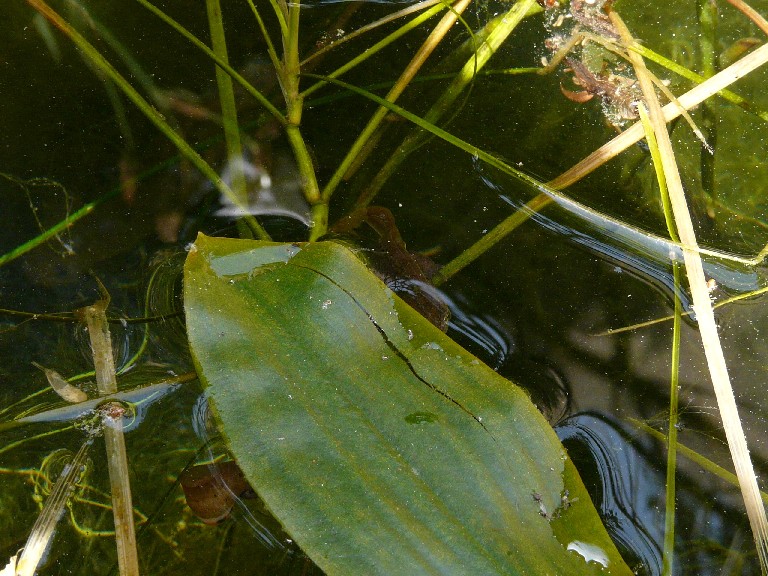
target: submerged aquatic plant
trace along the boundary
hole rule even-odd
[[[674,301],[674,325],[670,361],[671,365],[666,494],[667,519],[662,571],[672,573],[674,562],[676,451],[676,424],[682,317],[694,318],[700,330],[719,403],[729,408],[722,416],[748,512],[762,571],[767,569],[765,515],[743,435],[739,430],[734,398],[718,336],[708,279],[714,276],[725,285],[742,276],[758,275],[768,246],[764,238],[765,223],[758,193],[744,201],[737,192],[724,190],[722,180],[735,173],[737,162],[724,150],[710,117],[691,117],[690,110],[704,103],[713,114],[715,98],[722,97],[754,113],[755,134],[761,129],[766,114],[758,108],[766,104],[727,90],[739,78],[751,74],[768,60],[768,47],[763,45],[718,72],[713,45],[698,45],[702,60],[710,63],[701,76],[661,55],[670,39],[662,38],[653,49],[635,42],[628,28],[644,24],[637,16],[637,10],[662,11],[662,6],[633,7],[599,1],[543,2],[523,0],[498,8],[486,5],[473,14],[474,5],[468,0],[452,4],[425,2],[404,8],[400,5],[386,6],[387,16],[367,5],[336,8],[331,25],[312,17],[329,8],[311,7],[274,0],[262,4],[246,2],[272,72],[273,86],[258,87],[230,64],[236,39],[227,29],[218,1],[208,0],[206,15],[211,38],[211,46],[148,0],[139,0],[158,20],[170,26],[214,64],[218,106],[212,110],[191,97],[159,91],[148,82],[139,87],[137,79],[145,76],[105,27],[90,19],[87,27],[73,17],[65,17],[42,0],[26,0],[46,21],[70,38],[113,95],[120,91],[175,146],[180,156],[180,171],[188,183],[202,175],[202,188],[215,189],[222,200],[211,200],[211,195],[190,192],[163,214],[150,214],[161,238],[190,240],[193,230],[212,227],[193,218],[193,206],[203,195],[207,202],[221,202],[229,216],[235,215],[237,234],[245,241],[236,248],[211,248],[203,238],[191,248],[187,269],[185,303],[192,347],[198,371],[213,398],[229,449],[253,485],[319,566],[334,573],[349,573],[351,568],[336,560],[345,548],[360,550],[360,563],[397,570],[364,546],[367,535],[350,528],[351,540],[340,538],[329,542],[326,534],[351,527],[339,511],[346,511],[353,517],[367,512],[340,498],[344,486],[356,486],[350,493],[370,494],[357,485],[358,480],[388,469],[377,489],[394,486],[393,493],[383,490],[380,500],[393,502],[377,512],[388,517],[391,554],[414,546],[412,563],[398,568],[412,574],[414,564],[448,562],[440,537],[414,536],[442,524],[442,516],[418,526],[396,513],[404,503],[391,495],[411,481],[431,495],[449,489],[434,478],[488,474],[494,478],[498,470],[485,470],[495,458],[470,458],[436,475],[429,466],[422,470],[404,455],[398,434],[416,429],[425,435],[430,423],[449,422],[439,439],[450,447],[460,446],[476,433],[482,453],[494,454],[494,441],[486,447],[484,433],[495,439],[506,433],[512,424],[482,417],[483,411],[504,403],[503,396],[477,400],[482,378],[478,377],[474,391],[463,389],[457,372],[440,373],[440,377],[457,386],[453,391],[425,374],[437,369],[451,345],[416,321],[420,329],[385,325],[390,313],[408,318],[398,299],[388,314],[378,315],[377,307],[387,308],[382,302],[365,300],[380,286],[358,269],[352,270],[344,251],[337,251],[335,242],[313,243],[330,239],[355,244],[359,252],[376,251],[380,260],[399,260],[399,266],[386,266],[396,274],[381,274],[396,293],[439,295],[435,287],[460,282],[461,272],[504,240],[510,246],[509,235],[528,221],[566,235],[616,265],[619,271],[627,269],[657,285]],[[393,198],[391,190],[400,185],[397,173],[415,168],[434,171],[432,149],[445,150],[458,150],[477,163],[474,169],[493,192],[493,200],[500,209],[510,204],[516,209],[504,219],[496,212],[490,218],[480,212],[478,227],[458,213],[450,217],[469,225],[454,245],[450,232],[422,242],[428,245],[446,244],[435,259],[445,262],[441,269],[431,270],[423,254],[409,254],[398,229],[391,225],[383,235],[370,220],[372,201],[395,206],[410,203],[416,208],[406,213],[429,223],[432,216],[428,202],[454,199],[443,181],[438,191],[411,189]],[[499,513],[512,525],[518,520],[505,506],[514,500],[534,517],[528,523],[543,519],[560,537],[570,536],[574,542],[563,542],[562,558],[554,552],[544,560],[535,560],[525,541],[516,545],[514,552],[505,550],[509,540],[501,539],[498,547],[485,548],[474,540],[503,530],[504,521],[493,527],[474,526],[475,516],[445,522],[464,536],[462,554],[455,561],[471,559],[487,571],[489,561],[500,574],[509,569],[503,558],[510,556],[510,566],[531,566],[533,570],[547,571],[547,560],[562,567],[572,561],[569,550],[576,550],[584,558],[620,573],[628,569],[606,543],[606,556],[588,554],[580,535],[574,535],[575,517],[586,518],[592,509],[576,475],[566,466],[564,485],[542,473],[542,486],[519,486],[486,513]],[[363,413],[370,407],[387,414],[408,402],[404,398],[390,407],[387,396],[372,393],[386,378],[403,378],[407,398],[449,403],[446,415],[433,408],[415,409],[392,426],[392,449],[378,455],[376,443],[345,444],[349,439],[342,430],[353,419],[361,429],[379,430],[388,426]],[[72,226],[75,232],[87,219],[98,220],[105,200],[118,194],[129,204],[145,183],[126,167],[122,187],[68,214],[65,220],[53,226],[36,221],[44,230],[35,238],[0,255],[0,265],[8,265]],[[301,460],[309,454],[283,454],[284,436],[270,437],[281,429],[282,418],[294,418],[295,429],[306,431],[308,413],[329,440],[331,447],[319,444],[313,447],[338,464],[339,472],[318,467],[317,477],[303,475],[318,459]],[[542,123],[548,123],[552,135],[542,149],[550,152],[555,145],[561,156],[552,164],[563,172],[546,183],[535,174],[556,171],[540,159],[542,148],[535,145],[539,120],[529,121],[527,111],[506,106],[496,95],[511,89],[506,79],[513,78],[533,110],[542,110],[542,100],[551,101],[552,112],[541,113]],[[381,366],[358,374],[353,359],[323,350],[345,337],[334,321],[339,313],[354,330],[369,330],[380,350],[371,344],[370,356],[358,356]],[[610,206],[576,183],[618,156],[624,171],[611,182],[629,208]],[[231,384],[272,366],[268,360],[290,350],[290,354],[261,379],[276,386],[288,378],[287,398],[261,397]],[[569,158],[577,159],[583,148],[566,145],[577,138],[586,141],[599,141],[604,133],[600,120],[582,118],[597,96],[601,100],[600,113],[607,115],[609,130],[623,130],[618,136],[566,170]],[[219,160],[185,132],[182,119],[202,119],[222,132],[225,152]],[[557,442],[544,448],[553,438],[542,420],[531,416],[528,440],[523,431],[508,446],[537,446],[555,462]],[[349,98],[375,106],[365,117],[353,115],[343,136],[345,144],[342,151],[334,138],[321,137],[335,113],[349,118]],[[411,33],[420,34],[417,44],[404,58],[397,73],[387,67],[386,93],[379,95],[380,87],[367,82],[382,79],[375,71],[387,63],[381,55],[392,48],[403,50]],[[670,124],[680,115],[693,127],[694,135],[679,136],[688,147],[675,164],[668,132]],[[654,82],[645,66],[644,58],[661,64],[657,77],[670,71],[698,84],[686,92],[679,83]],[[502,58],[509,57],[507,46],[526,46],[526,67],[488,69]],[[268,415],[276,421],[262,435],[251,433],[248,427],[256,426],[253,413],[279,404],[281,412]],[[280,154],[274,153],[271,167],[265,151],[280,140],[263,135],[278,131],[291,158],[278,170]],[[314,297],[310,286],[326,286],[332,296],[317,299],[318,310],[312,313],[298,306],[304,296]],[[299,227],[285,235],[265,214],[298,215]],[[257,325],[249,309],[264,306],[277,315],[272,324]],[[556,66],[563,61],[569,69],[563,76],[574,78],[577,90],[557,87]],[[515,134],[513,125],[532,126],[527,135],[521,129],[514,137],[533,141],[511,148],[504,135],[505,127]],[[521,28],[535,26],[546,52],[531,47]],[[328,269],[310,256],[317,244],[333,252]],[[741,294],[716,303],[718,307],[760,293],[762,289],[752,285]],[[344,393],[323,389],[323,374],[333,374]],[[644,138],[652,150],[653,163],[632,145]],[[138,559],[128,562],[123,554],[121,573],[138,573]],[[366,244],[366,227],[372,227],[385,244]],[[247,115],[239,90],[257,106],[260,113]],[[686,198],[680,174],[687,171],[695,185]],[[397,19],[408,20],[386,36],[379,30]],[[398,484],[399,469],[407,463],[415,473]],[[499,494],[482,484],[478,497],[493,500]],[[696,222],[688,215],[698,202],[706,215]],[[437,498],[430,513],[452,509],[450,504]],[[294,395],[314,398],[296,413]],[[558,136],[559,124],[578,123],[578,129]],[[257,137],[252,137],[245,127],[248,118],[255,118]],[[123,520],[132,518],[130,498],[124,498]],[[146,338],[134,359],[141,362],[150,344]],[[499,467],[513,477],[513,468],[504,468],[508,454],[498,457]],[[238,339],[247,339],[256,352],[239,349]],[[543,70],[532,66],[542,53],[548,64]],[[398,225],[409,225],[404,211],[396,210]],[[295,386],[311,373],[314,386]],[[742,10],[760,25],[760,19],[739,1]],[[362,21],[358,29],[349,34],[341,28]],[[292,243],[286,244],[265,243],[273,236]],[[354,75],[366,67],[375,72],[367,77]],[[341,491],[325,490],[325,483],[341,485]],[[703,237],[696,224],[714,229]],[[480,114],[470,119],[468,130],[464,124],[464,114]],[[103,39],[123,64],[100,45]],[[254,453],[271,462],[272,468],[264,467]],[[260,359],[253,367],[241,353]],[[482,126],[490,120],[493,127],[489,136]],[[117,116],[124,118],[120,103],[114,105]],[[582,561],[581,568],[586,572],[596,567]],[[534,478],[539,472],[533,470],[519,475]],[[405,120],[411,128],[401,131],[403,124],[392,120]],[[430,19],[440,15],[440,21],[428,28]],[[221,300],[208,300],[205,295],[216,293]],[[296,446],[308,439],[298,436],[293,439]],[[220,315],[219,307],[231,311],[231,316]],[[114,395],[118,389],[114,386],[102,394]],[[703,147],[699,158],[689,150]],[[336,277],[338,265],[348,275]],[[402,374],[389,367],[395,363],[403,369]],[[242,414],[243,405],[252,407],[250,414]],[[617,16],[626,12],[628,26]],[[456,351],[471,366],[474,361]],[[426,497],[423,493],[416,504],[423,505]],[[721,112],[733,122],[728,108]],[[249,292],[258,284],[260,288],[256,295]],[[414,338],[422,346],[411,349]],[[510,383],[510,397],[518,392]],[[294,244],[309,241],[306,249]],[[368,36],[379,34],[375,41],[367,41]],[[301,275],[312,272],[311,282]],[[702,15],[702,28],[710,25]],[[670,101],[662,109],[659,99]],[[467,200],[458,195],[457,206]],[[688,277],[687,287],[682,279],[684,271]],[[367,467],[358,463],[370,457]],[[338,523],[325,524],[330,516]],[[689,306],[687,288],[694,304]],[[484,16],[478,25],[475,14]],[[264,333],[273,339],[262,342]],[[355,473],[345,476],[341,468]],[[222,278],[230,284],[217,285]],[[394,298],[389,291],[383,299]],[[343,445],[340,455],[333,451]],[[644,194],[632,192],[642,187]],[[303,326],[311,318],[311,328]],[[215,326],[215,334],[205,331]],[[348,327],[348,334],[359,334]],[[231,502],[240,501],[236,493]]]

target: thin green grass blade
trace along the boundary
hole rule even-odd
[[[77,429],[76,425],[69,425],[64,427],[38,434],[25,437],[17,441],[3,444],[0,448],[0,455],[12,451],[29,442],[33,442],[45,438],[49,438],[55,435]],[[19,424],[14,421],[10,421],[0,424],[0,432],[14,428]]]
[[[232,188],[241,205],[247,205],[247,189],[245,176],[243,168],[243,153],[232,79],[223,69],[216,67],[216,78],[222,114],[223,127],[228,159],[231,168],[232,180]],[[206,0],[206,6],[214,54],[222,61],[228,63],[228,56],[221,7],[219,0]]]
[[[120,187],[116,187],[92,202],[86,204],[79,209],[67,215],[64,219],[45,230],[40,234],[16,247],[5,254],[0,255],[0,267],[12,261],[30,251],[42,245],[66,231],[76,222],[94,211],[100,205],[117,195],[120,191]],[[0,173],[0,177],[16,182],[18,180],[9,174]]]
[[[424,10],[441,2],[441,0],[423,0],[410,5],[406,8],[394,12],[343,35],[341,38],[335,39],[331,42],[311,52],[301,63],[303,67],[320,56],[366,33],[376,29],[383,25],[412,14]]]
[[[381,40],[365,50],[365,51],[342,66],[325,76],[316,76],[320,81],[314,84],[302,92],[302,97],[306,98],[320,88],[331,82],[325,78],[337,78],[365,61],[385,48],[391,45],[401,37],[418,27],[433,16],[446,9],[445,5],[441,3],[426,10]]]
[[[67,0],[66,4],[71,11],[79,16],[83,25],[92,28],[99,38],[104,41],[123,63],[130,72],[131,76],[135,81],[157,104],[161,105],[161,99],[156,97],[158,90],[152,78],[143,68],[135,57],[118,39],[107,26],[103,25],[84,5],[76,0]]]
[[[501,159],[453,135],[441,128],[408,111],[400,106],[364,89],[337,79],[314,74],[303,74],[303,76],[321,79],[356,93],[396,113],[409,121],[456,147],[476,157],[491,166],[515,178],[536,190],[549,190],[545,184],[507,164]],[[563,196],[551,191],[556,197]]]
[[[120,194],[122,187],[118,185],[103,194],[95,200],[83,206],[76,211],[69,214],[63,219],[49,228],[44,230],[37,236],[20,245],[4,254],[0,255],[0,267],[55,238],[69,229],[86,216],[94,212],[96,208]],[[136,181],[140,182],[177,164],[181,157],[179,153],[134,176]],[[201,152],[221,142],[221,136],[216,136],[193,146],[197,152]],[[0,172],[0,176],[20,185],[26,183],[11,175]],[[241,129],[247,129],[251,127],[251,123],[246,123]]]
[[[667,440],[667,457],[665,503],[665,522],[663,556],[663,573],[667,576],[672,576],[674,567],[676,500],[676,469],[678,445],[678,429],[679,377],[681,333],[682,305],[679,297],[675,296],[672,342],[670,385],[669,414]],[[675,292],[679,291],[682,285],[681,263],[673,262],[673,273]]]
[[[472,0],[457,0],[452,6],[450,12],[444,15],[425,40],[409,62],[392,88],[386,95],[385,100],[390,103],[395,102],[400,96],[426,60],[436,48]],[[388,106],[380,106],[374,113],[351,146],[322,191],[322,198],[326,204],[344,176],[362,153],[370,140],[381,124],[389,110]]]
[[[491,30],[483,42],[478,45],[475,51],[440,97],[424,116],[424,120],[435,124],[452,109],[454,103],[484,67],[491,57],[525,17],[540,12],[541,9],[535,0],[520,0],[514,4],[510,10],[494,19],[488,26]],[[365,189],[352,208],[352,212],[365,208],[373,199],[384,184],[406,158],[423,143],[428,133],[417,130],[408,136],[382,167]]]
[[[594,335],[601,336],[611,335],[647,327],[672,320],[674,319],[674,314],[666,316],[660,317],[652,320],[623,327],[610,329],[604,332]],[[754,297],[768,292],[768,286],[758,289],[746,292],[720,300],[713,304],[713,308],[716,309],[736,302]],[[690,311],[684,311],[681,315],[686,316],[693,314]]]
[[[264,40],[267,46],[267,52],[275,70],[278,70],[280,66],[280,60],[272,40],[261,16],[257,8],[252,0],[246,0],[256,20]],[[280,22],[281,30],[285,35],[285,23],[283,19],[279,18]],[[273,4],[275,11],[278,16],[282,16],[277,7]]]
[[[539,194],[504,220],[467,249],[463,250],[460,254],[441,268],[432,278],[432,282],[436,287],[444,283],[495,245],[530,218],[531,214],[542,210],[553,201],[551,197],[544,194]]]
[[[727,482],[738,489],[739,485],[737,476],[732,472],[721,466],[694,450],[679,442],[677,444],[677,452],[689,460],[695,463],[704,470]],[[661,442],[668,443],[668,436],[645,423],[636,419],[630,418],[629,422],[633,424],[636,428],[648,434]],[[768,506],[768,492],[761,491],[760,495],[763,502]]]

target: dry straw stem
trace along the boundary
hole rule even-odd
[[[80,478],[83,464],[92,440],[89,438],[84,442],[76,455],[65,467],[56,482],[44,506],[33,527],[20,558],[12,574],[16,576],[33,576],[53,537],[56,526],[64,511],[68,499],[74,486]],[[5,568],[0,575],[6,574]]]
[[[6,565],[0,573],[0,576],[16,576],[17,572],[17,558],[18,554],[11,557]]]
[[[663,119],[668,122],[678,117],[682,112],[680,107],[689,110],[695,107],[702,102],[735,82],[757,68],[768,62],[768,44],[764,44],[759,48],[678,98],[678,103],[672,102],[663,107]],[[563,189],[578,181],[637,142],[645,136],[641,123],[638,122],[592,153],[577,164],[547,184],[551,187],[557,189]],[[633,42],[628,52],[631,58],[635,59],[639,57],[632,48]]]
[[[121,418],[118,414],[114,419],[105,415],[103,430],[107,452],[118,558],[120,576],[139,576],[139,568],[127,456]],[[96,374],[97,387],[101,396],[107,396],[117,393],[117,387],[111,339],[106,311],[108,300],[100,300],[94,304],[81,309],[80,313],[87,324],[92,350]]]
[[[667,457],[664,540],[662,558],[662,572],[664,576],[673,574],[675,541],[676,507],[677,436],[679,396],[679,379],[682,303],[677,294],[674,300],[674,318],[670,362],[671,366],[668,429],[666,440],[668,446]],[[657,177],[664,215],[670,237],[675,241],[679,241],[675,226],[660,152],[653,127],[644,104],[639,102],[637,108],[643,127]],[[681,288],[681,265],[676,260],[673,264],[673,273],[675,293]]]
[[[754,537],[763,575],[768,574],[768,523],[748,450],[718,333],[701,258],[697,250],[697,241],[668,132],[664,115],[648,71],[641,56],[631,51],[629,56],[642,90],[658,145],[678,234],[683,245],[683,256],[697,321],[726,436]],[[632,43],[631,35],[618,14],[610,12],[611,19],[628,46]]]

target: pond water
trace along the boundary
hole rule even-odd
[[[185,504],[183,471],[224,449],[204,406],[185,338],[180,287],[185,248],[198,233],[237,236],[237,211],[68,40],[25,4],[13,3],[0,25],[2,78],[0,153],[0,255],[0,342],[0,564],[21,549],[63,464],[61,450],[77,453],[87,434],[68,419],[12,425],[13,419],[58,405],[36,363],[55,370],[94,396],[89,334],[70,314],[109,292],[111,327],[120,389],[162,383],[164,395],[144,404],[126,438],[135,506],[141,518],[138,540],[142,565],[150,574],[321,574],[255,498],[239,499],[229,519],[209,527]],[[553,203],[439,287],[451,313],[447,333],[499,373],[525,388],[569,450],[609,531],[630,567],[640,574],[662,574],[667,450],[662,438],[668,426],[674,294],[689,308],[688,284],[675,288],[665,225],[648,151],[637,145],[563,192],[580,204]],[[717,99],[692,116],[716,150],[709,158],[683,120],[671,132],[700,243],[725,255],[704,258],[726,357],[758,480],[768,474],[768,447],[765,443],[766,318],[762,293],[732,303],[728,300],[765,287],[764,263],[744,263],[768,243],[765,163],[768,137],[766,71],[759,69],[733,87],[753,112]],[[565,97],[584,88],[562,69],[546,76],[508,70],[535,67],[551,55],[546,41],[571,26],[574,15],[564,8],[561,16],[530,15],[497,51],[483,74],[451,106],[439,126],[542,182],[553,179],[616,135],[598,95],[581,104]],[[228,182],[237,166],[226,164],[213,63],[136,2],[71,2],[54,4],[152,103],[164,117]],[[446,265],[539,191],[434,136],[424,141],[385,182],[373,203],[388,208],[409,250]],[[680,454],[677,468],[675,574],[760,574],[754,542],[738,488],[689,455]],[[251,210],[276,241],[305,241],[311,216],[290,144],[281,128],[257,103],[236,89],[248,182],[263,193],[248,199]],[[707,52],[695,2],[616,3],[631,30],[647,47],[701,73],[708,53],[722,67],[760,31],[735,9],[721,4],[713,51]],[[105,453],[97,441],[40,574],[117,574]],[[695,320],[687,318],[681,327],[678,441],[710,461],[733,470]],[[334,86],[308,95],[301,126],[321,185],[328,181],[376,105]],[[452,81],[440,75],[455,70],[467,59],[461,44],[510,4],[490,2],[471,6],[398,103],[422,116]],[[302,9],[300,54],[326,49],[350,32],[409,5],[400,3],[315,3]],[[230,62],[281,109],[281,93],[250,8],[244,3],[223,7]],[[331,199],[330,222],[343,216],[412,127],[392,114],[363,163],[348,173]],[[393,82],[429,32],[423,26],[344,76],[345,81],[380,92]],[[390,23],[307,62],[304,71],[328,74],[395,29]],[[205,9],[165,3],[159,6],[207,43],[209,39]],[[28,251],[24,244],[72,214],[78,220]],[[691,85],[662,68],[653,68],[676,95]],[[624,331],[614,330],[659,319],[656,323]],[[269,17],[269,3],[255,3]]]

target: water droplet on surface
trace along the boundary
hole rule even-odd
[[[580,541],[573,541],[567,545],[567,550],[576,552],[584,558],[586,562],[596,562],[600,564],[604,567],[608,567],[609,561],[607,555],[600,547]]]
[[[443,349],[440,346],[440,345],[435,342],[428,342],[421,346],[422,349],[426,349],[437,350],[439,351]]]

